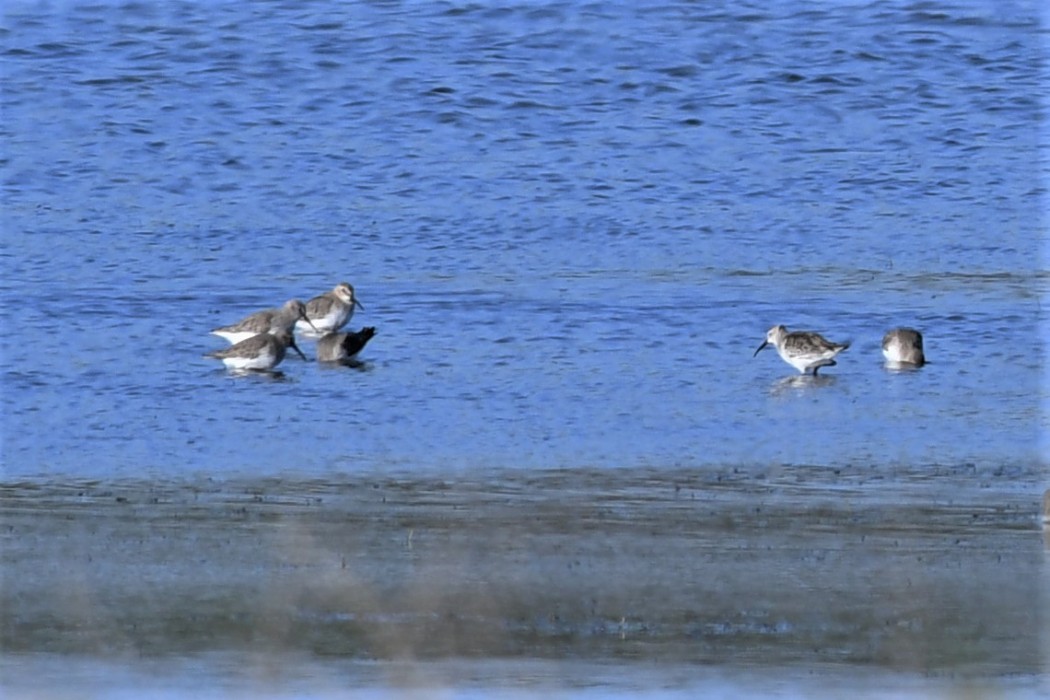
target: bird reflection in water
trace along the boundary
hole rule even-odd
[[[831,375],[807,375],[794,375],[780,378],[770,385],[769,393],[774,396],[792,393],[800,393],[834,385],[838,377]]]

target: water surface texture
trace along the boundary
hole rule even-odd
[[[779,460],[829,464],[1036,459],[1041,404],[1040,301],[1048,283],[1040,252],[1045,196],[1039,159],[1041,76],[1037,4],[774,6],[351,4],[62,4],[51,9],[17,2],[5,12],[5,312],[13,332],[4,337],[7,473],[343,469],[395,465],[621,466]],[[366,308],[353,322],[377,326],[366,373],[334,373],[288,360],[285,383],[228,380],[202,353],[223,344],[206,331],[290,298],[314,296],[344,279],[354,283]],[[771,353],[750,359],[768,327],[778,322],[854,341],[825,386],[783,386],[792,371]],[[931,365],[919,374],[883,372],[878,346],[883,331],[903,323],[925,331]]]
[[[30,494],[75,483],[107,493],[154,483],[191,491],[218,482],[278,479],[291,494],[314,479],[332,490],[358,479],[449,479],[471,494],[474,482],[585,470],[627,480],[683,471],[706,483],[724,472],[758,483],[770,469],[822,474],[791,512],[804,513],[837,493],[838,479],[862,479],[859,499],[926,495],[951,511],[957,490],[980,489],[967,508],[1017,506],[1030,539],[1014,551],[1040,554],[1036,506],[1046,485],[1049,383],[1044,368],[1050,276],[1046,263],[1046,11],[1039,2],[521,2],[11,2],[1,9],[3,196],[0,291],[5,523],[49,531],[74,507],[61,497],[23,515]],[[378,328],[359,369],[331,368],[290,355],[274,376],[232,377],[204,354],[225,344],[207,331],[292,298],[308,299],[346,280],[363,302],[351,324]],[[781,323],[854,343],[818,380],[802,379],[770,349],[751,358],[770,326]],[[923,331],[930,364],[917,371],[888,371],[878,349],[884,331],[903,324]],[[563,508],[589,499],[582,485],[570,496],[545,487],[516,498]],[[80,648],[35,617],[41,653]],[[989,648],[978,644],[950,662],[973,668]],[[1037,672],[1032,653],[1022,670],[988,663],[992,674]],[[195,589],[179,589],[176,608],[199,604]],[[747,489],[734,492],[740,514],[753,505]],[[580,657],[605,659],[608,650],[585,647]],[[1038,572],[1019,554],[1014,574]],[[1012,601],[1039,610],[1024,588]],[[194,654],[227,650],[194,643]],[[221,529],[221,509],[204,520]],[[193,564],[178,558],[172,576]]]

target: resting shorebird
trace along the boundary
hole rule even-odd
[[[910,328],[896,328],[886,333],[882,342],[882,353],[888,362],[896,364],[922,366],[925,362],[923,343],[923,338],[920,332]]]
[[[328,333],[317,342],[317,361],[351,363],[356,360],[356,356],[376,333],[375,327],[364,327],[360,331],[352,333]]]
[[[306,317],[297,322],[297,330],[304,335],[315,335],[319,336],[336,331],[348,323],[353,314],[355,306],[363,310],[363,307],[356,298],[353,286],[343,281],[332,290],[311,299],[306,304]]]
[[[306,307],[301,301],[295,299],[287,301],[280,309],[268,309],[251,314],[235,324],[214,329],[211,333],[221,337],[232,343],[241,342],[261,333],[275,333],[279,330],[290,330],[295,326],[297,321],[302,320],[309,324]]]
[[[805,374],[811,369],[814,377],[820,367],[836,365],[835,356],[849,347],[850,343],[839,344],[830,342],[817,333],[804,331],[789,332],[785,326],[779,325],[772,328],[767,332],[766,339],[755,352],[754,357],[768,345],[773,345],[783,360]]]
[[[272,369],[283,361],[288,347],[295,349],[306,360],[295,343],[292,331],[285,329],[280,329],[273,333],[261,333],[235,344],[228,348],[207,354],[206,357],[221,360],[228,370],[251,370],[264,371]]]

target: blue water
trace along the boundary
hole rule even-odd
[[[871,3],[189,3],[15,2],[3,10],[3,394],[5,475],[97,475],[563,467],[697,466],[777,462],[877,468],[905,464],[1045,465],[1048,385],[1042,373],[1050,279],[1042,248],[1046,230],[1045,15],[1039,2]],[[207,332],[258,309],[318,294],[342,280],[353,282],[364,305],[352,324],[377,326],[364,371],[333,371],[289,357],[280,380],[230,377],[202,354],[224,344]],[[794,370],[770,352],[750,355],[777,322],[855,342],[823,383],[789,384]],[[881,335],[896,324],[922,329],[931,363],[917,373],[888,373],[878,352]]]
[[[952,679],[987,676],[1000,697],[1040,697],[1039,572],[1047,569],[1035,513],[1050,472],[1050,427],[1047,112],[1049,12],[1041,1],[753,2],[150,2],[5,0],[0,7],[0,438],[0,637],[7,687],[68,694],[96,686],[109,695],[268,687],[274,697],[330,694],[328,676],[399,698],[402,677],[441,688],[442,669],[404,677],[390,619],[432,641],[471,645],[462,620],[485,632],[510,670],[448,672],[449,693],[576,688],[576,697],[701,687],[729,695],[831,697],[836,687],[900,687],[900,671],[923,676],[902,695],[960,694]],[[325,291],[351,281],[363,305],[351,324],[378,328],[359,369],[326,367],[290,356],[273,376],[232,376],[203,354],[225,345],[208,331],[257,310]],[[751,356],[775,323],[854,343],[820,378],[803,380],[771,350]],[[918,371],[889,371],[878,349],[883,332],[902,324],[922,330],[930,363]],[[710,677],[735,643],[773,680],[754,686]],[[354,619],[360,599],[382,608],[378,624],[320,626],[316,619]],[[588,646],[594,628],[649,633]],[[690,663],[669,678],[666,643]],[[100,661],[107,648],[121,651],[119,670]],[[494,591],[514,605],[486,606]]]

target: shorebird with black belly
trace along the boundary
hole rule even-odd
[[[306,304],[306,318],[298,321],[297,329],[301,334],[319,336],[336,331],[348,323],[353,314],[355,306],[363,310],[361,303],[357,300],[353,286],[343,281],[331,290],[309,300]]]
[[[920,332],[910,328],[896,328],[886,333],[882,342],[882,352],[887,362],[892,364],[918,367],[925,364],[925,359],[923,345],[923,338]]]
[[[278,309],[268,309],[251,314],[235,324],[214,329],[211,333],[221,337],[232,343],[237,343],[251,338],[262,333],[275,333],[280,330],[291,330],[298,320],[310,324],[307,314],[307,309],[301,300],[291,299]]]
[[[359,331],[352,333],[328,333],[317,342],[317,360],[324,362],[341,362],[349,365],[356,361],[356,356],[376,333],[375,327],[364,327]]]
[[[295,343],[293,334],[290,330],[281,328],[274,333],[260,333],[246,340],[241,341],[225,349],[208,353],[205,357],[222,360],[227,369],[241,371],[249,370],[260,371],[271,370],[283,361],[288,347],[295,349],[302,357],[306,359]]]
[[[759,352],[769,345],[773,345],[782,359],[805,375],[811,369],[813,376],[817,376],[819,368],[836,364],[835,357],[850,346],[849,342],[840,344],[831,342],[815,332],[801,331],[789,332],[785,326],[779,324],[768,331],[765,341],[758,347],[753,356],[757,356]]]

